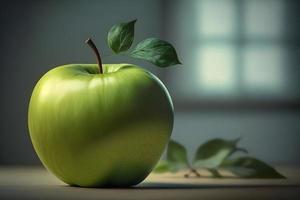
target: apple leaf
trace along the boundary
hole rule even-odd
[[[252,157],[246,156],[245,157],[241,157],[233,159],[228,159],[223,161],[220,167],[224,168],[230,171],[236,175],[240,177],[247,178],[286,178],[278,172],[272,167],[264,162]]]
[[[196,152],[194,159],[193,165],[196,167],[200,167],[212,169],[216,168],[228,157],[233,153],[238,150],[242,150],[236,146],[239,139],[233,140],[227,140],[216,138],[218,139],[213,139],[199,146]]]
[[[162,173],[170,171],[172,171],[172,168],[169,162],[165,160],[160,160],[157,164],[153,170],[154,173]]]
[[[124,51],[128,50],[131,46],[133,42],[134,38],[134,25],[137,20],[134,20],[127,23],[121,23],[117,25],[115,25],[109,30],[108,35],[108,39],[107,37],[109,47],[111,48],[113,52],[117,54]]]
[[[187,151],[184,146],[173,140],[170,140],[167,150],[167,160],[171,166],[171,171],[176,171],[180,169],[187,168],[189,165],[187,155]]]
[[[167,67],[172,65],[181,64],[181,63],[178,58],[175,48],[169,43],[165,41],[155,38],[149,38],[144,40],[139,43],[138,44],[129,55],[132,57],[136,58],[143,59],[159,67]]]

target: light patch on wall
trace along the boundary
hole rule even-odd
[[[284,26],[284,18],[283,14],[284,8],[284,2],[281,0],[252,0],[250,1],[245,1],[244,8],[245,12],[244,13],[245,20],[244,27],[245,34],[249,37],[278,37],[282,35]]]
[[[224,1],[216,0],[202,0],[197,2],[198,4],[196,5],[197,9],[197,24],[200,35],[206,37],[214,37],[218,36],[227,37],[231,37],[234,35],[236,27],[235,19],[236,17],[236,4],[231,0]]]
[[[280,47],[274,46],[258,46],[252,45],[245,48],[243,52],[244,64],[244,68],[243,72],[244,78],[243,78],[247,92],[251,94],[251,93],[256,94],[261,96],[265,96],[274,94],[278,95],[283,93],[285,89],[285,79],[286,75],[284,70],[285,56],[284,50]]]
[[[236,56],[234,48],[232,46],[224,45],[211,45],[200,48],[197,60],[198,65],[197,66],[199,77],[198,81],[200,88],[200,93],[205,96],[206,95],[211,95],[218,94],[216,95],[224,94],[228,95],[234,93],[236,89],[236,71],[235,66]]]

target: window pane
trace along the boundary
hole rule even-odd
[[[245,88],[247,92],[252,94],[265,96],[275,94],[282,94],[285,89],[285,83],[284,58],[285,54],[283,49],[279,47],[275,46],[256,46],[252,45],[245,48],[244,53],[244,76]]]
[[[198,5],[197,6],[197,24],[200,35],[206,37],[206,36],[211,37],[219,36],[224,37],[232,36],[235,32],[236,26],[236,10],[235,6],[234,1],[230,0],[200,0],[202,1],[197,1]]]
[[[282,34],[283,30],[283,17],[284,4],[282,0],[253,0],[249,1],[244,1],[245,19],[244,28],[246,36],[255,37],[278,37]]]
[[[219,45],[211,45],[200,48],[198,56],[198,83],[200,87],[200,92],[204,95],[224,94],[227,95],[232,93],[235,91],[237,78],[236,77],[236,66],[235,68],[236,57],[235,52],[233,47],[226,45],[225,46]]]

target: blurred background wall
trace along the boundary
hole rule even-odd
[[[144,66],[158,76],[167,86],[173,99],[175,108],[175,124],[172,137],[187,146],[190,157],[198,145],[209,139],[217,137],[230,139],[242,137],[241,145],[249,149],[251,154],[272,163],[300,163],[300,26],[299,1],[285,0],[196,0],[184,1],[174,0],[148,1],[144,0],[62,1],[13,1],[1,1],[0,12],[0,48],[1,68],[0,79],[1,91],[0,106],[1,110],[0,143],[0,165],[23,165],[40,164],[31,144],[27,128],[27,108],[32,90],[35,84],[42,75],[55,66],[67,63],[95,63],[95,57],[83,41],[91,36],[101,51],[105,63],[130,62]],[[107,57],[111,53],[106,44],[106,33],[112,25],[137,18],[135,44],[147,37],[159,37],[172,43],[177,50],[183,65],[160,69],[145,62],[124,57]]]

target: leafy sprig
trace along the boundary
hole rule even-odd
[[[181,63],[178,58],[175,48],[169,43],[160,39],[156,38],[147,38],[137,44],[133,50],[126,55],[131,57],[145,60],[159,67],[167,67]],[[110,48],[115,54],[119,54],[128,50],[129,50],[134,40],[134,27],[137,20],[134,20],[126,23],[122,23],[115,25],[109,30],[108,35],[107,41]]]
[[[188,161],[187,152],[185,147],[181,144],[173,140],[170,140],[167,150],[166,160],[161,160],[157,165],[153,171],[156,173],[172,172],[176,172],[183,169],[189,169],[188,173],[183,176],[188,177],[192,174],[196,175],[197,177],[201,176],[198,170],[201,169],[205,169],[210,172],[213,177],[222,177],[220,170],[225,170],[229,171],[235,175],[239,177],[248,178],[286,178],[268,164],[256,158],[245,155],[238,157],[233,157],[238,151],[244,154],[248,154],[247,150],[238,146],[238,142],[240,141],[240,138],[233,140],[226,140],[218,138],[210,140],[199,146],[194,156],[192,164]]]

